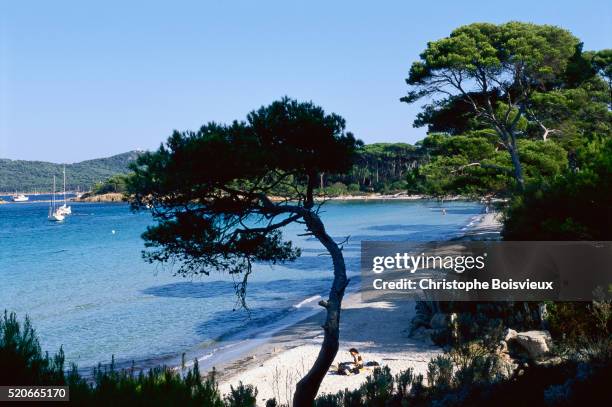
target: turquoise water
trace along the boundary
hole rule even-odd
[[[303,250],[302,257],[293,263],[280,266],[257,265],[248,287],[249,312],[242,310],[232,311],[237,305],[230,277],[220,273],[205,277],[184,278],[173,275],[171,269],[145,263],[141,256],[143,245],[140,235],[152,221],[148,213],[132,213],[126,204],[72,204],[73,215],[62,223],[47,222],[47,203],[0,204],[0,307],[17,313],[21,317],[29,314],[40,337],[43,349],[54,352],[63,344],[68,361],[83,367],[109,362],[112,354],[120,364],[134,360],[142,366],[174,361],[183,351],[190,355],[202,355],[237,340],[269,331],[271,326],[303,317],[315,306],[318,294],[325,296],[331,279],[331,262],[329,257],[319,256],[323,251],[315,239],[295,236],[303,231],[296,224],[286,229],[286,236],[294,239]],[[482,212],[481,205],[470,202],[451,202],[443,204],[448,214],[443,217],[436,201],[372,201],[368,202],[329,202],[324,207],[323,219],[330,234],[340,240],[351,236],[345,252],[349,274],[358,274],[360,240],[443,240],[458,235],[474,216]],[[348,289],[354,289],[358,284],[356,275]]]

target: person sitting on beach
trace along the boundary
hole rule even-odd
[[[349,352],[353,358],[353,362],[343,362],[339,364],[337,371],[338,374],[343,375],[347,375],[358,374],[365,369],[365,366],[370,367],[379,366],[378,362],[369,362],[364,365],[363,359],[359,352],[356,348],[350,348]]]
[[[353,361],[354,367],[358,369],[358,370],[363,368],[364,364],[363,365],[363,360],[359,352],[356,348],[353,348],[349,349],[349,352],[353,358]]]

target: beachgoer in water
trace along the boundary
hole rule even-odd
[[[442,208],[441,212],[442,210],[442,215],[446,215],[446,210],[447,209],[443,208]]]

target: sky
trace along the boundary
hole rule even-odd
[[[612,48],[612,7],[608,1],[517,0],[507,1],[288,1],[109,1],[99,2],[67,1],[0,1],[0,158],[39,160],[67,163],[112,155],[135,149],[156,149],[174,130],[193,130],[210,121],[225,122],[244,118],[248,112],[285,95],[301,100],[310,100],[346,118],[347,129],[366,142],[414,142],[424,137],[425,129],[411,126],[420,104],[408,105],[398,100],[408,91],[405,82],[410,66],[429,41],[445,37],[456,27],[474,22],[502,23],[511,20],[553,24],[567,28],[583,41],[586,49]]]

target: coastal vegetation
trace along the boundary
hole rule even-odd
[[[0,192],[12,192],[16,191],[25,192],[47,192],[52,190],[52,182],[54,174],[59,180],[62,176],[64,165],[60,164],[38,161],[32,161],[0,159]],[[129,164],[137,158],[140,152],[136,151],[128,152],[109,157],[84,161],[66,165],[67,180],[66,189],[87,191],[96,183],[103,182],[109,178],[118,174],[123,174],[129,171]]]
[[[319,303],[326,311],[321,350],[309,371],[296,385],[294,406],[310,406],[338,351],[340,308],[348,281],[341,242],[334,240],[328,233],[319,215],[320,205],[315,200],[315,191],[323,173],[343,173],[350,169],[354,161],[356,148],[361,144],[350,132],[345,132],[345,119],[335,114],[326,114],[322,108],[310,102],[299,102],[286,97],[249,113],[245,121],[224,125],[210,123],[193,132],[175,132],[157,151],[141,155],[131,167],[134,172],[127,183],[132,209],[150,211],[156,224],[148,227],[143,236],[147,249],[143,257],[150,262],[176,264],[176,273],[184,275],[207,275],[215,271],[224,271],[234,276],[236,293],[245,308],[249,276],[254,262],[273,264],[295,260],[300,254],[300,249],[284,239],[282,233],[284,227],[293,223],[304,224],[305,234],[318,240],[330,256],[333,279],[327,300]],[[280,198],[273,202],[269,196]]]
[[[99,195],[111,193],[116,193],[125,194],[127,190],[128,179],[130,175],[129,173],[127,174],[116,174],[101,182],[94,184],[91,192],[95,195]]]
[[[133,209],[150,211],[156,223],[144,232],[147,262],[175,264],[177,274],[189,276],[223,270],[235,277],[235,291],[243,307],[247,307],[248,280],[255,262],[274,264],[296,260],[301,250],[282,237],[283,227],[298,223],[327,249],[333,280],[328,299],[319,303],[326,311],[323,345],[313,366],[296,387],[295,406],[514,405],[518,396],[523,404],[578,405],[592,399],[603,405],[612,397],[606,387],[611,372],[611,345],[612,313],[609,300],[586,303],[418,303],[414,329],[430,323],[436,314],[442,314],[443,324],[430,334],[435,343],[445,347],[445,353],[430,362],[426,377],[409,370],[393,375],[387,367],[376,368],[361,388],[315,397],[339,347],[339,321],[344,291],[348,283],[341,242],[332,238],[321,221],[319,195],[404,192],[441,197],[455,194],[507,198],[502,236],[506,240],[610,240],[612,228],[612,104],[610,51],[583,51],[581,41],[566,30],[552,26],[513,22],[499,25],[479,23],[456,28],[447,38],[430,42],[409,72],[407,103],[429,98],[414,125],[428,128],[429,134],[415,146],[401,143],[363,144],[347,131],[344,119],[311,103],[302,103],[286,98],[251,112],[245,120],[226,125],[210,123],[195,131],[175,132],[157,151],[116,156],[108,163],[66,168],[94,186],[93,194],[128,194]],[[176,404],[222,406],[254,405],[257,388],[241,383],[223,398],[219,393],[213,376],[202,379],[197,365],[181,372],[159,367],[145,373],[98,366],[91,381],[80,376],[75,366],[66,371],[62,349],[53,357],[43,354],[28,319],[21,326],[13,314],[5,314],[0,327],[0,359],[12,368],[0,371],[2,384],[66,384],[75,404]],[[0,160],[0,189],[42,188],[60,167],[42,162],[37,174],[23,170],[24,162]],[[554,343],[541,359],[514,348],[509,331],[546,329]],[[82,184],[72,179],[69,188]]]
[[[47,352],[42,352],[37,335],[27,317],[21,324],[15,314],[5,312],[0,322],[0,359],[4,365],[0,372],[0,385],[69,386],[70,404],[75,405],[91,406],[126,405],[168,406],[173,405],[222,407],[225,405],[217,389],[214,375],[207,379],[202,379],[196,360],[193,368],[176,371],[163,367],[152,369],[147,372],[132,370],[116,370],[113,363],[108,366],[94,368],[91,379],[84,378],[79,374],[76,364],[66,369],[64,353],[62,349],[52,356]]]
[[[356,147],[354,165],[345,173],[321,173],[316,189],[317,193],[333,196],[352,194],[403,192],[407,189],[407,174],[420,163],[421,153],[417,147],[406,143],[374,143]],[[66,165],[68,189],[90,190],[93,195],[100,195],[110,193],[126,193],[126,178],[130,172],[129,166],[141,152],[129,152],[115,156]],[[60,178],[63,166],[59,164],[29,161],[0,160],[0,191],[47,191],[51,189],[51,181],[54,174]]]
[[[612,115],[610,111],[609,50],[584,52],[580,41],[568,31],[554,26],[511,22],[499,25],[483,23],[472,24],[455,29],[449,37],[429,43],[418,61],[413,63],[407,80],[410,90],[401,101],[413,103],[425,97],[430,99],[413,124],[419,127],[427,126],[430,133],[420,144],[423,161],[410,176],[410,189],[439,195],[462,193],[489,194],[511,194],[525,189],[526,185],[555,177],[567,169],[578,170],[577,151],[589,141],[612,135]]]
[[[498,25],[474,24],[457,29],[447,38],[431,43],[412,67],[408,83],[414,88],[403,100],[410,103],[430,95],[443,97],[425,106],[414,125],[427,125],[432,132],[420,143],[427,157],[413,172],[411,188],[441,196],[457,193],[509,197],[509,203],[504,209],[503,240],[609,240],[612,215],[612,192],[609,179],[612,172],[612,114],[610,110],[609,51],[583,52],[581,43],[567,31],[555,27],[516,23]],[[468,404],[473,405],[508,404],[510,393],[519,391],[523,400],[538,405],[578,405],[587,400],[610,400],[603,387],[604,376],[610,373],[612,314],[609,301],[603,299],[589,303],[419,303],[412,329],[432,329],[431,339],[448,349],[449,357],[438,361],[432,379],[446,387],[440,405]],[[491,339],[496,345],[486,353],[495,359],[482,361],[482,365],[491,368],[501,355],[519,363],[511,368],[509,379],[498,380],[494,371],[485,371],[483,384],[475,386],[456,377],[463,369],[461,361],[449,355],[482,346]],[[508,342],[499,349],[503,331],[509,339],[514,329],[520,329],[555,343],[555,348],[541,357],[513,355]],[[445,322],[433,329],[434,317]],[[554,385],[541,376],[563,381]]]
[[[478,341],[466,342],[431,360],[426,375],[416,374],[411,368],[392,375],[388,367],[376,367],[360,388],[319,395],[312,405],[317,407],[426,406],[435,405],[444,406],[467,405],[474,406],[515,405],[517,396],[527,405],[576,406],[591,402],[597,405],[606,405],[612,401],[608,386],[609,378],[612,374],[612,354],[609,335],[605,338],[600,330],[598,335],[583,343],[580,351],[560,347],[554,350],[558,362],[535,364],[509,375],[504,361],[498,351],[499,337],[483,337]],[[5,313],[0,322],[0,359],[12,368],[0,370],[0,385],[13,385],[17,384],[69,386],[71,405],[103,406],[110,405],[141,405],[164,406],[176,405],[218,407],[255,407],[257,390],[255,386],[240,383],[225,395],[220,395],[214,372],[202,378],[196,359],[192,368],[171,369],[164,367],[155,368],[145,372],[134,368],[117,370],[112,363],[108,366],[94,368],[90,379],[83,377],[74,364],[67,370],[62,348],[53,356],[41,350],[36,333],[27,317],[21,324],[14,313]],[[281,406],[273,398],[266,402],[267,407]],[[580,339],[586,339],[583,332]]]
[[[542,181],[531,186],[523,194],[515,197],[507,211],[503,234],[505,240],[612,240],[612,137],[593,140],[577,150],[577,159],[579,169],[573,171],[569,169],[546,181]]]

